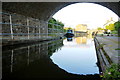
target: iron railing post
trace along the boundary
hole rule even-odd
[[[28,33],[28,40],[30,38],[29,33],[29,19],[27,17],[27,21]]]
[[[12,16],[10,14],[10,28],[12,40],[14,38],[13,34],[13,30],[12,21]]]

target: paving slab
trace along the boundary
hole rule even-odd
[[[120,37],[110,36],[97,37],[99,36],[96,37],[100,44],[104,44],[103,48],[109,57],[112,61],[113,63],[117,63],[117,65],[120,61],[120,45],[119,47],[120,41],[119,43]],[[118,51],[118,49],[119,49],[119,50]]]

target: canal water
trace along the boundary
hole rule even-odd
[[[85,37],[76,37],[75,39],[74,37],[72,41],[70,41],[66,39],[63,42],[64,46],[59,50],[57,51],[50,57],[55,64],[56,64],[61,68],[70,73],[77,74],[96,74],[94,73],[98,74],[99,73],[99,69],[96,64],[97,62],[97,60],[95,48],[94,44],[93,39],[88,39]]]
[[[78,36],[80,37],[75,37],[62,39],[60,40],[48,41],[37,43],[36,43],[29,45],[22,45],[14,47],[7,47],[3,48],[2,57],[2,72],[3,80],[10,79],[20,79],[43,78],[78,78],[84,75],[96,75],[99,74],[99,69],[97,65],[97,58],[94,43],[93,38],[89,36]],[[91,78],[87,79],[89,80]],[[97,76],[93,76],[95,77]],[[85,80],[87,80],[86,78]]]

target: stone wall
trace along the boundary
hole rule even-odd
[[[2,38],[4,40],[24,40],[29,39],[27,40],[32,39],[40,39],[44,37],[47,37],[48,33],[48,28],[46,23],[45,22],[38,19],[33,18],[24,16],[22,15],[9,12],[9,13],[7,12],[6,14],[5,10],[2,14],[2,35],[3,33]]]

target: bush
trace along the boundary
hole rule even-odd
[[[111,31],[112,34],[118,34],[118,31]]]
[[[120,28],[120,21],[118,21],[114,23],[115,30],[118,31]]]
[[[112,64],[111,67],[107,68],[103,76],[103,80],[120,80],[120,65],[116,64]]]

